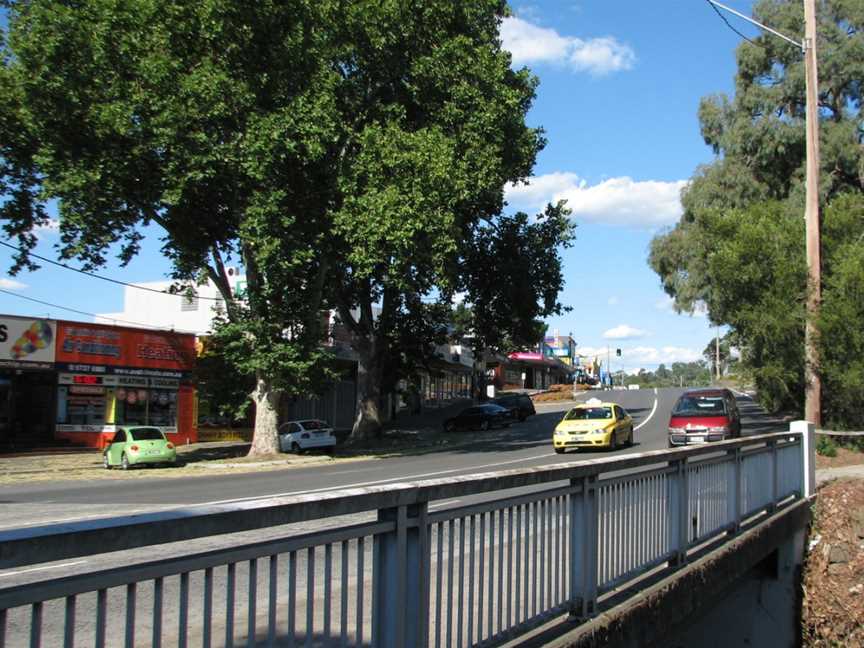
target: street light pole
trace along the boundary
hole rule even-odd
[[[821,304],[821,254],[819,196],[819,173],[820,165],[818,107],[818,83],[816,45],[816,13],[815,0],[804,0],[805,30],[806,128],[806,205],[805,212],[806,234],[806,249],[808,273],[808,286],[806,306],[807,315],[805,327],[805,419],[819,427],[821,426],[821,382],[818,350],[816,344],[817,333],[816,324]]]
[[[804,0],[805,37],[801,43],[748,17],[741,13],[714,0],[707,0],[713,5],[729,12],[784,40],[800,47],[804,53],[805,65],[806,163],[805,235],[808,276],[805,333],[805,419],[819,427],[821,423],[821,382],[816,327],[821,305],[821,244],[819,202],[819,180],[820,158],[819,144],[818,83],[816,44],[816,0]]]

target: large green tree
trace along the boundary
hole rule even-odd
[[[334,298],[342,324],[350,331],[353,348],[358,358],[358,412],[353,431],[354,438],[373,437],[382,427],[381,402],[397,376],[394,368],[412,345],[403,333],[429,314],[421,305],[431,299],[448,308],[453,293],[471,284],[471,251],[476,241],[490,238],[486,231],[509,227],[509,220],[501,217],[504,185],[528,178],[543,141],[541,130],[526,126],[525,118],[534,96],[536,81],[526,70],[513,71],[509,55],[501,46],[499,30],[507,5],[497,0],[470,2],[409,2],[361,3],[346,13],[341,24],[349,46],[339,95],[346,126],[337,204],[332,213],[337,255]],[[546,292],[553,289],[549,283],[538,283],[534,291],[523,294],[525,301],[542,304],[541,314],[554,311],[558,295],[547,308]],[[555,262],[557,240],[549,247],[523,246],[522,252]],[[559,210],[547,218],[558,222],[557,232],[566,233]],[[511,258],[490,259],[499,268],[522,260]],[[516,321],[523,310],[513,307],[510,320]]]
[[[797,405],[803,384],[803,300],[806,288],[803,237],[805,138],[804,62],[800,50],[773,36],[765,34],[738,46],[734,96],[717,95],[704,98],[698,108],[702,134],[717,156],[715,161],[698,169],[682,195],[684,213],[677,226],[653,239],[649,262],[679,310],[690,311],[704,302],[712,322],[730,325],[730,341],[742,351],[743,365],[752,370],[763,395],[774,407]],[[861,108],[864,73],[864,4],[843,0],[824,0],[818,3],[818,40],[822,202],[829,210],[835,199],[864,191],[864,153]],[[760,0],[752,9],[757,20],[795,37],[803,34],[803,6],[796,0]],[[833,255],[831,236],[824,236],[823,270],[829,277]],[[826,229],[832,216],[825,214]]]
[[[321,311],[334,307],[349,330],[359,359],[359,437],[380,429],[379,401],[405,357],[397,352],[411,334],[437,330],[424,305],[431,298],[447,304],[454,291],[467,282],[466,249],[500,217],[504,184],[528,177],[543,135],[524,123],[537,83],[526,70],[514,71],[498,37],[507,4],[499,0],[463,2],[295,0],[246,3],[218,0],[189,3],[172,0],[85,1],[73,3],[8,1],[9,37],[3,46],[0,73],[0,141],[4,228],[23,248],[12,271],[34,266],[26,253],[35,245],[34,229],[47,219],[46,202],[58,201],[63,259],[78,258],[89,268],[101,266],[112,252],[128,263],[139,251],[143,228],[156,222],[163,230],[163,249],[181,286],[212,279],[226,303],[215,334],[234,369],[255,379],[256,431],[252,452],[274,451],[279,397],[312,392],[326,376],[327,358],[322,350]],[[242,263],[249,285],[243,300],[231,294],[225,266]],[[538,286],[532,315],[555,311],[546,286]],[[559,210],[557,231],[566,238],[566,224]],[[556,256],[556,250],[533,249],[529,254]]]
[[[5,234],[17,238],[22,249],[13,271],[33,266],[26,252],[35,245],[34,228],[46,219],[45,202],[57,200],[61,234],[60,257],[80,259],[88,269],[102,265],[113,251],[126,263],[139,251],[143,228],[154,223],[162,227],[163,253],[171,260],[176,281],[191,286],[206,278],[215,282],[224,298],[226,347],[235,351],[235,369],[254,377],[256,416],[253,452],[274,452],[279,395],[304,393],[315,387],[325,366],[320,348],[324,281],[331,269],[327,234],[337,179],[331,171],[339,162],[342,127],[335,89],[340,79],[338,50],[327,29],[339,23],[338,3],[317,0],[241,3],[219,0],[192,3],[161,0],[71,2],[7,2],[9,30],[0,71],[0,121],[5,202],[1,206]],[[225,266],[240,261],[248,281],[247,298],[238,301],[231,292]]]

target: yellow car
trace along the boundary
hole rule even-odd
[[[633,445],[633,421],[631,416],[619,405],[594,398],[569,410],[555,429],[553,437],[553,444],[556,453],[564,453],[567,448],[598,447],[617,449],[623,445]]]

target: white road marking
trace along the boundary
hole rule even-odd
[[[517,463],[521,463],[550,456],[548,452],[541,455],[535,455],[514,460],[472,466],[468,466],[452,469],[419,474],[402,476],[386,479],[340,485],[307,490],[268,494],[223,500],[211,501],[194,504],[196,506],[207,506],[221,504],[226,504],[288,496],[330,492],[332,491],[404,481],[409,481],[458,472],[466,472],[475,471],[479,469],[488,468]]]
[[[645,425],[652,418],[656,411],[658,406],[658,395],[657,388],[654,389],[655,395],[654,403],[652,409],[647,418],[638,425],[633,428],[635,432],[636,431]]]
[[[86,559],[77,561],[48,566],[31,568],[22,570],[12,571],[0,573],[0,578],[32,572],[44,570],[63,568],[81,564],[88,562]]]

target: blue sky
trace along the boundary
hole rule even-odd
[[[514,66],[528,65],[540,80],[537,99],[529,117],[530,124],[544,126],[549,143],[539,158],[531,184],[507,189],[511,208],[537,212],[546,201],[567,198],[578,226],[575,245],[564,253],[566,284],[561,301],[574,307],[570,313],[548,320],[550,330],[572,333],[583,353],[605,353],[606,346],[623,349],[623,357],[612,366],[655,368],[658,363],[698,359],[714,332],[704,316],[675,315],[646,259],[651,237],[675,223],[680,213],[679,191],[698,165],[712,161],[713,155],[700,136],[696,113],[701,96],[732,91],[735,68],[734,49],[740,41],[704,0],[667,0],[661,3],[638,0],[548,1],[513,2],[514,15],[502,28],[502,41],[514,56]],[[2,290],[88,312],[122,311],[122,288],[46,265],[39,272],[0,278]],[[111,265],[103,273],[129,282],[163,279],[169,267],[159,253],[158,233],[153,229],[142,254],[123,270]],[[77,319],[88,318],[0,293],[0,312]],[[42,232],[39,252],[51,256],[56,232]],[[751,0],[728,0],[726,4],[749,15]],[[730,21],[747,35],[755,33],[751,27],[730,16]],[[2,249],[0,260],[8,268],[10,255]]]

